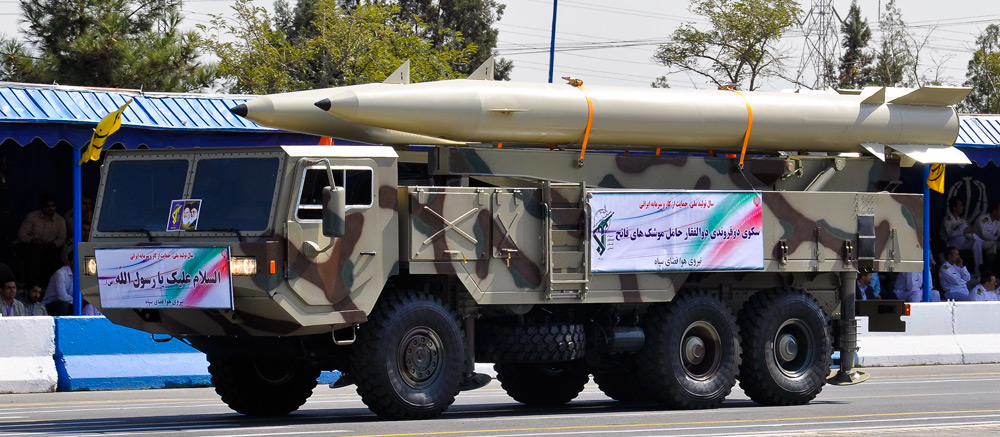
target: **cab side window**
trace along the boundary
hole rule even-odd
[[[321,221],[322,195],[323,188],[330,185],[326,167],[313,167],[306,169],[301,185],[297,211],[297,219],[305,221]],[[366,208],[371,206],[373,202],[373,173],[371,169],[341,169],[333,168],[334,186],[343,187],[346,191],[346,205],[348,209],[355,208]]]

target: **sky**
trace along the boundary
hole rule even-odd
[[[664,43],[678,26],[688,21],[703,27],[705,20],[688,12],[688,0],[635,0],[616,2],[593,0],[558,0],[554,77],[571,76],[583,79],[589,84],[647,87],[658,77],[672,72],[651,60],[658,45]],[[978,36],[987,25],[1000,22],[1000,0],[897,0],[897,6],[914,36],[927,42],[921,54],[922,72],[927,77],[938,76],[944,85],[961,85]],[[498,55],[515,62],[511,80],[533,82],[548,81],[549,47],[553,14],[553,0],[497,0],[507,7],[497,27],[499,31]],[[207,24],[211,14],[228,14],[233,0],[185,0],[185,25]],[[802,28],[789,30],[779,45],[787,52],[786,73],[794,77],[800,66],[806,39]],[[20,31],[18,0],[0,0],[0,31],[10,35]],[[873,45],[881,39],[877,24],[879,12],[888,0],[857,0],[873,31]],[[691,74],[673,73],[666,76],[672,88],[715,88],[703,78]],[[831,2],[840,17],[845,17],[851,0],[799,0],[806,12],[814,4]],[[796,88],[792,82],[773,78],[764,84],[763,91]],[[804,70],[802,81],[811,84],[814,76],[810,67]],[[256,4],[270,8],[273,0],[255,0]]]

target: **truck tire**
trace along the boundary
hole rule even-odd
[[[320,374],[318,369],[308,368],[286,360],[262,358],[230,358],[213,355],[208,355],[209,371],[216,392],[231,409],[242,414],[253,416],[282,416],[297,410],[311,395]]]
[[[352,372],[357,385],[357,392],[369,409],[382,418],[398,420],[426,419],[439,415],[451,405],[459,391],[465,357],[463,336],[456,315],[439,299],[423,292],[401,292],[382,296],[366,323],[359,328],[356,341],[351,350]]]
[[[642,323],[646,337],[645,345],[636,356],[640,378],[653,400],[669,408],[688,409],[715,408],[721,404],[734,386],[740,355],[738,328],[731,312],[723,302],[702,290],[684,290],[671,302],[656,304],[649,309]]]
[[[480,356],[488,362],[523,363],[566,362],[584,357],[586,338],[582,324],[543,324],[541,325],[513,326],[498,326],[487,329],[482,337],[486,341],[478,342],[481,346]]]
[[[738,318],[742,334],[742,362],[739,374],[740,386],[751,399],[762,405],[795,405],[806,404],[820,393],[829,374],[831,354],[831,337],[828,317],[814,297],[801,290],[784,287],[757,292],[744,305]]]
[[[580,366],[570,363],[495,363],[494,368],[502,387],[511,398],[523,404],[534,406],[552,406],[565,404],[577,397],[589,380],[589,374]]]
[[[594,381],[602,392],[609,397],[617,401],[629,403],[646,402],[651,401],[651,397],[647,391],[643,383],[638,376],[634,366],[629,367],[631,368],[618,372],[599,372],[594,374]]]

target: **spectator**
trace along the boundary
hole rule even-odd
[[[939,269],[939,279],[941,286],[944,290],[946,299],[950,299],[958,301],[964,301],[969,300],[969,289],[967,284],[971,279],[970,274],[964,265],[962,258],[960,257],[958,248],[949,246],[946,250],[946,259]]]
[[[998,296],[996,292],[997,284],[997,277],[990,272],[984,271],[981,276],[979,284],[970,292],[970,301],[998,301]]]
[[[865,267],[859,271],[856,287],[856,300],[866,300],[877,299],[877,297],[874,293],[874,289],[871,285],[873,278],[873,274],[870,268]]]
[[[42,301],[49,315],[58,316],[71,315],[73,299],[72,295],[73,289],[73,272],[70,263],[73,258],[73,252],[70,251],[64,265],[54,273],[50,279]]]
[[[41,280],[48,276],[59,267],[59,252],[66,240],[66,224],[63,218],[56,214],[56,201],[54,195],[46,194],[41,197],[41,209],[27,214],[18,231],[18,250],[25,263],[25,273],[28,281]]]
[[[894,292],[897,298],[909,302],[921,302],[923,297],[923,272],[905,272],[897,275],[894,287]],[[930,291],[930,302],[940,302],[940,292],[932,288]]]
[[[24,301],[27,316],[41,316],[48,315],[44,305],[41,302],[43,294],[43,288],[36,282],[32,282],[25,288]]]
[[[1000,239],[1000,202],[994,202],[990,204],[988,212],[977,218],[975,222],[975,230],[977,235],[984,240],[984,254],[992,256],[991,270],[996,268],[996,255],[998,251],[998,239]]]
[[[2,290],[0,290],[0,312],[2,312],[4,316],[22,316],[26,315],[26,310],[24,304],[16,299],[17,289],[16,281],[13,277],[10,277],[2,279]]]
[[[84,194],[81,197],[81,221],[84,223],[89,223],[93,221],[93,201],[90,195]],[[66,225],[68,239],[72,240],[73,209],[71,207],[63,216]],[[88,241],[83,237],[87,233],[81,233],[81,241]]]
[[[949,246],[955,247],[962,250],[971,250],[973,255],[974,261],[973,271],[976,271],[983,262],[983,239],[976,235],[974,230],[964,218],[964,201],[956,196],[952,196],[948,202],[949,212],[945,217],[943,221],[941,230],[942,236]]]
[[[83,301],[82,315],[87,316],[100,316],[103,314],[85,299]]]

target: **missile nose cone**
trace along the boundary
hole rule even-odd
[[[241,117],[246,117],[248,113],[248,108],[246,104],[240,104],[238,105],[233,107],[229,109],[232,113]]]
[[[321,100],[315,103],[316,106],[342,118],[347,120],[351,120],[357,115],[360,105],[358,96],[355,92],[348,90],[339,90],[341,91],[329,98]]]

